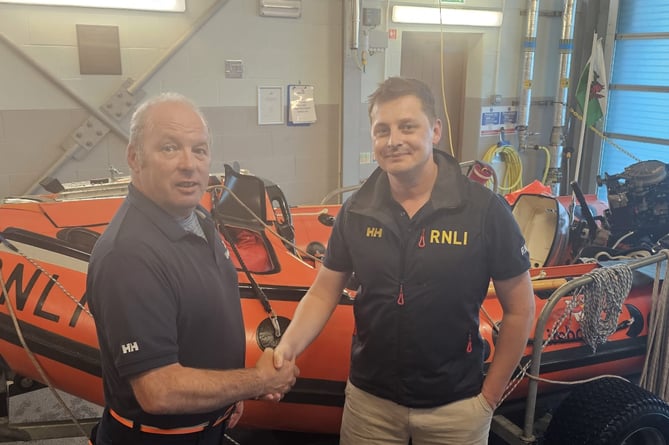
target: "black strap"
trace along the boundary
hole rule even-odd
[[[269,299],[259,286],[246,265],[236,245],[234,237],[230,233],[230,232],[224,223],[219,223],[219,229],[228,242],[232,250],[239,262],[241,268],[247,277],[253,290],[258,297],[261,303],[268,314],[272,314],[273,312],[270,304]]]

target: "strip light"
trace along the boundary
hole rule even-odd
[[[302,5],[301,0],[259,0],[259,12],[260,16],[271,17],[276,17],[297,18],[301,17]]]
[[[156,11],[185,12],[185,0],[0,0],[0,3],[7,3],[33,5],[52,6],[69,6],[99,8],[128,9]]]
[[[502,23],[502,12],[498,11],[471,9],[447,8],[408,6],[395,5],[392,10],[392,21],[397,23],[430,24],[457,25],[487,27],[499,27]],[[441,22],[439,15],[441,11]]]

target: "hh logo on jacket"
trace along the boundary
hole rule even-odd
[[[439,229],[432,229],[428,231],[427,243],[432,244],[441,244],[461,246],[468,246],[468,232],[466,231]],[[383,229],[379,227],[366,227],[365,237],[370,238],[382,238],[383,234]],[[421,230],[421,245],[424,244],[423,241],[425,237],[425,230]]]
[[[365,236],[369,238],[381,238],[382,236],[382,232],[383,232],[382,228],[374,227],[367,227]]]

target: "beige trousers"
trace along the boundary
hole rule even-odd
[[[357,388],[348,381],[346,388],[346,397],[340,435],[340,445],[388,445],[392,444],[407,445],[410,438],[413,445],[487,445],[493,410],[481,394],[477,396],[434,408],[420,409],[406,407],[385,399],[379,398]]]

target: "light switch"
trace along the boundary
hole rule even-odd
[[[225,60],[225,78],[243,78],[243,60]]]

